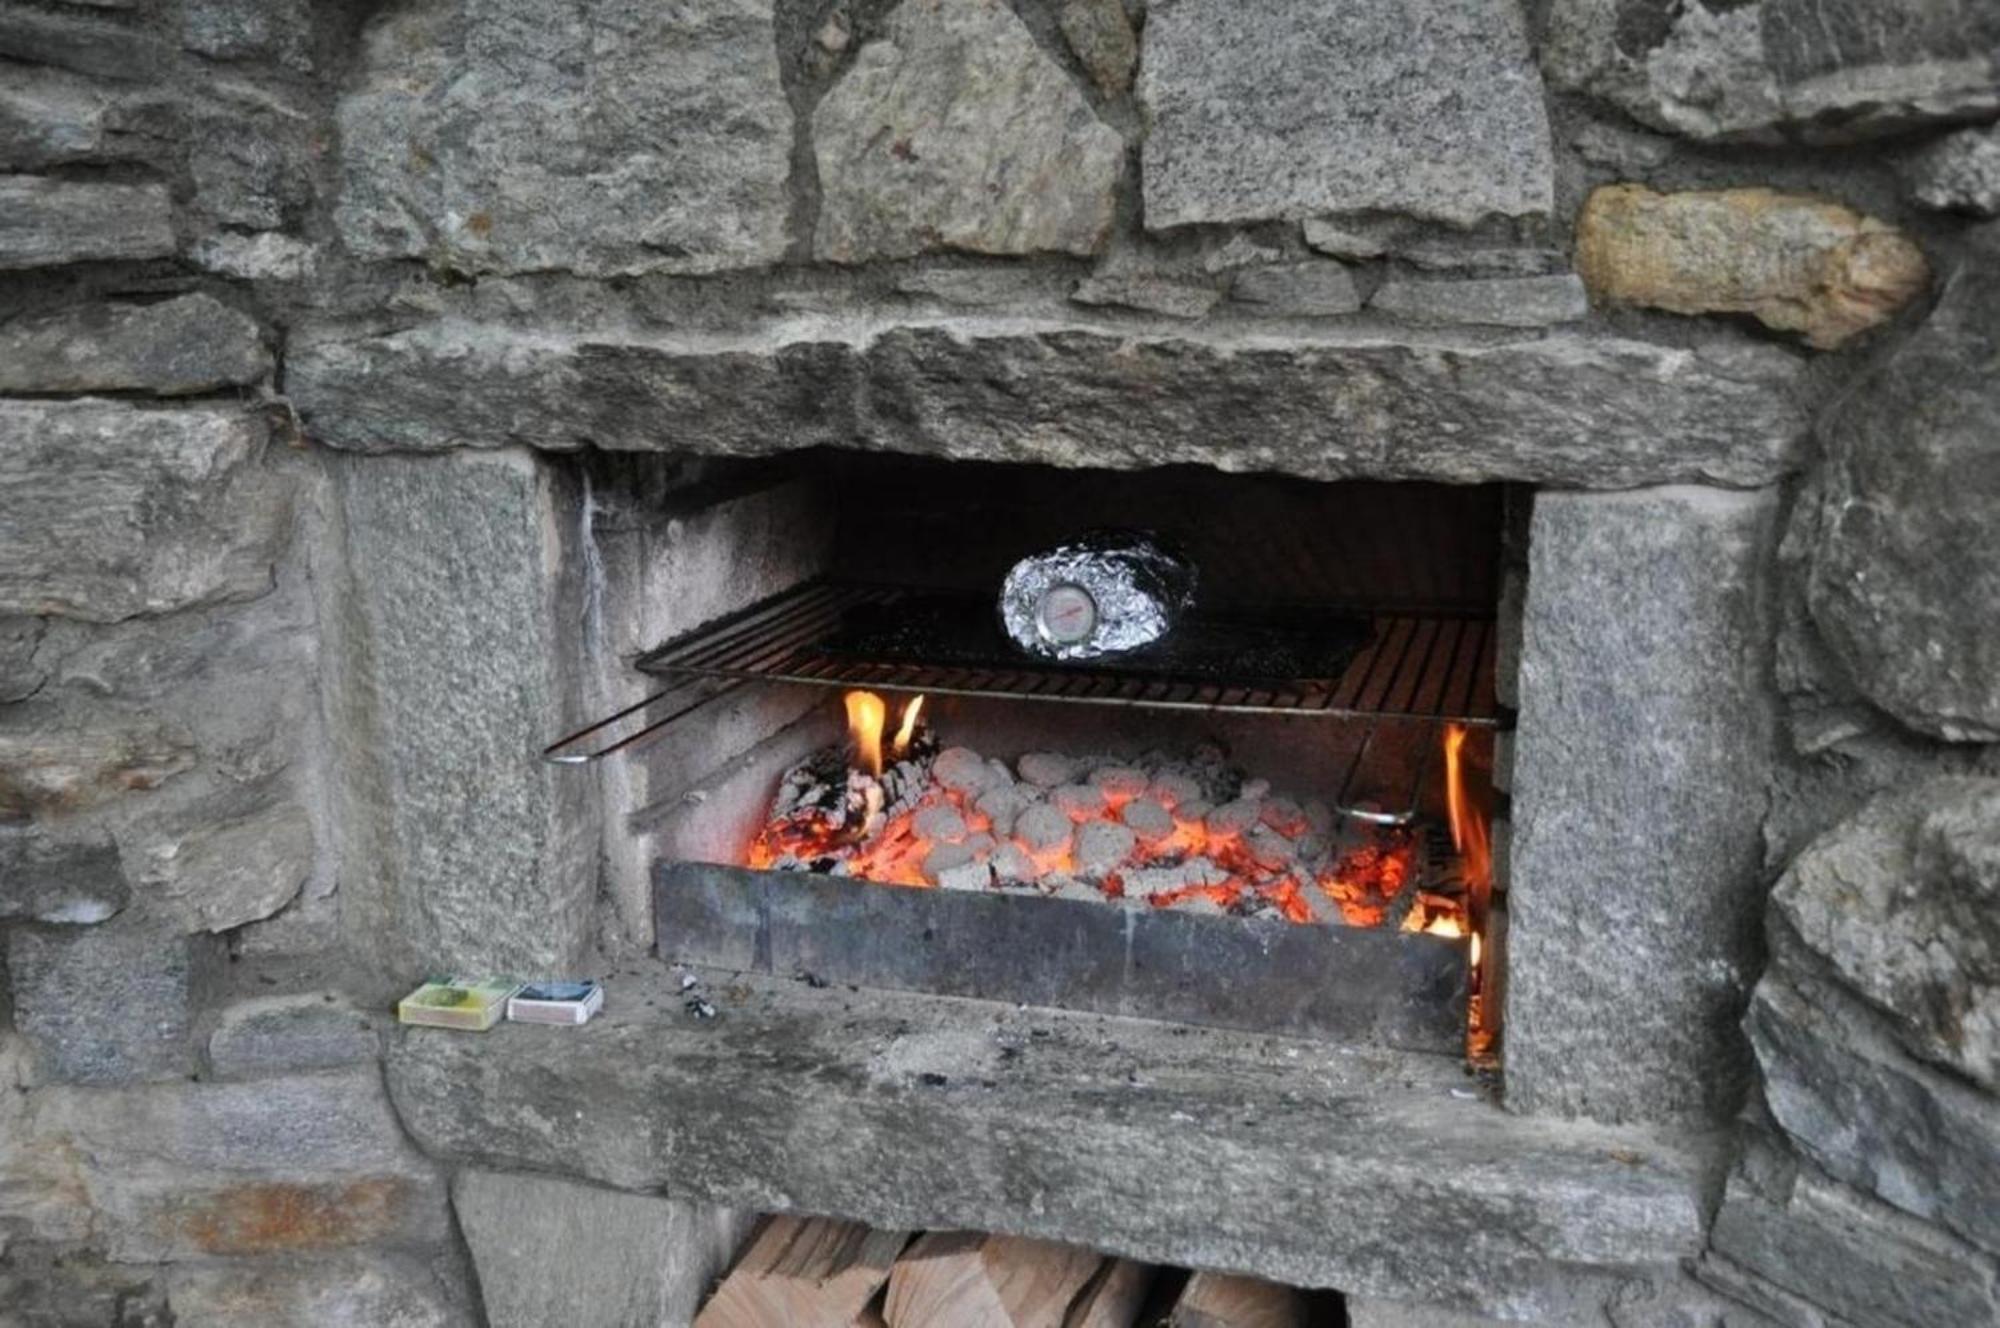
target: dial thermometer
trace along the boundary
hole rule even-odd
[[[1058,645],[1071,645],[1088,640],[1096,630],[1099,616],[1097,603],[1088,591],[1075,583],[1065,582],[1051,586],[1041,597],[1036,608],[1036,624],[1038,635],[1045,641]]]

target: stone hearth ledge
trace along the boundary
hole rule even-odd
[[[1331,332],[1278,327],[1201,329],[999,316],[921,321],[799,316],[730,335],[550,332],[447,319],[384,335],[308,329],[288,354],[287,390],[316,441],[361,452],[503,445],[755,455],[818,445],[970,459],[1123,469],[1185,463],[1331,479],[1527,480],[1567,487],[1612,488],[1678,482],[1762,487],[1798,465],[1808,425],[1797,353],[1724,335],[1690,349],[1583,331],[1516,337],[1360,327]]]
[[[1483,1097],[1455,1059],[1347,1050],[1296,1040],[974,1001],[865,991],[696,969],[717,1018],[688,1014],[674,968],[648,963],[608,976],[606,1013],[580,1030],[505,1024],[484,1035],[401,1029],[387,1057],[389,1091],[408,1129],[430,1155],[462,1164],[556,1172],[622,1188],[723,1205],[841,1216],[888,1227],[963,1227],[1081,1242],[1140,1259],[1247,1272],[1292,1283],[1394,1298],[1478,1302],[1560,1266],[1604,1269],[1669,1264],[1697,1253],[1716,1160],[1699,1137],[1509,1116]]]

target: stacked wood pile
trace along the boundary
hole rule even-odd
[[[1235,1275],[1163,1269],[1054,1242],[981,1233],[881,1231],[832,1219],[776,1216],[760,1223],[697,1318],[694,1328],[1309,1328],[1313,1321],[1306,1296],[1290,1288]]]

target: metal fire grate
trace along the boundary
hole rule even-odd
[[[1041,665],[1015,657],[980,663],[945,663],[871,657],[835,645],[852,609],[920,598],[924,591],[817,580],[789,590],[650,652],[636,666],[654,675],[777,682],[984,697],[1208,711],[1296,714],[1351,719],[1390,719],[1494,725],[1500,721],[1494,698],[1494,621],[1478,617],[1397,615],[1374,616],[1372,633],[1332,676],[1205,681],[1156,670]],[[1284,625],[1271,622],[1260,629],[1267,639],[1283,637]],[[1309,659],[1315,642],[1298,652]]]

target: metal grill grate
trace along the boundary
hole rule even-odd
[[[1497,724],[1499,717],[1494,698],[1494,622],[1488,617],[1377,615],[1372,637],[1336,677],[1261,680],[1255,685],[1177,680],[1117,669],[1043,665],[1014,660],[988,667],[861,658],[824,649],[850,609],[868,603],[892,604],[913,592],[901,588],[820,581],[782,593],[649,653],[636,662],[644,672],[678,678],[695,677],[1171,709]]]

